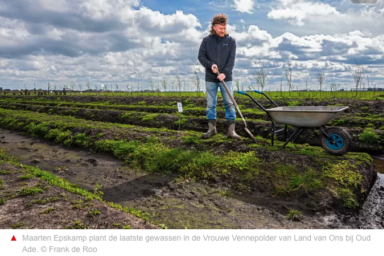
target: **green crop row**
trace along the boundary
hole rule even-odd
[[[179,181],[208,180],[229,180],[234,188],[247,190],[267,182],[271,193],[278,195],[310,194],[314,196],[320,191],[333,194],[333,191],[340,191],[339,199],[347,200],[346,206],[352,208],[359,202],[360,194],[366,190],[363,180],[359,171],[362,166],[371,166],[372,160],[367,154],[359,153],[349,153],[340,158],[326,154],[322,148],[305,145],[289,144],[285,152],[280,150],[281,143],[277,142],[275,147],[268,146],[269,142],[260,137],[257,138],[258,143],[246,144],[239,153],[229,149],[238,144],[219,135],[214,139],[202,140],[199,133],[187,132],[181,134],[167,129],[151,129],[106,123],[87,121],[70,117],[52,116],[44,114],[0,109],[0,127],[23,131],[34,136],[39,136],[63,144],[88,148],[94,151],[110,153],[124,161],[127,165],[150,172],[158,172],[166,174],[175,173],[179,175]],[[284,167],[292,164],[293,159],[301,159],[292,168]],[[349,190],[352,196],[348,197],[345,190]],[[225,145],[227,149],[223,151],[220,147]],[[125,139],[133,133],[130,140]],[[351,203],[352,198],[356,200]]]

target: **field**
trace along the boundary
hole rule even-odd
[[[208,140],[201,139],[201,133],[207,130],[205,112],[206,100],[203,93],[120,93],[114,92],[82,93],[66,92],[66,96],[55,93],[25,95],[8,93],[0,95],[1,160],[0,211],[3,217],[0,221],[0,228],[77,228],[124,228],[332,228],[359,227],[358,214],[376,179],[376,171],[370,154],[382,154],[384,150],[384,105],[379,92],[351,92],[298,92],[286,93],[275,92],[270,94],[280,106],[312,105],[317,106],[350,106],[349,110],[331,122],[329,126],[342,127],[351,135],[350,152],[342,156],[329,155],[320,146],[320,137],[317,132],[307,131],[294,143],[281,150],[283,138],[278,136],[274,147],[270,143],[270,123],[267,116],[246,97],[235,95],[251,130],[256,137],[257,143],[247,137],[241,119],[237,120],[236,132],[243,137],[241,141],[233,141],[225,136],[226,122],[220,96],[218,102],[218,135]],[[177,102],[183,102],[183,113],[177,113]],[[338,217],[331,223],[325,221],[330,214]],[[267,101],[255,95],[264,106],[270,107]],[[32,219],[27,216],[32,213],[45,212]],[[15,218],[10,218],[16,211],[22,212]],[[25,190],[38,192],[24,195]],[[58,215],[58,211],[68,213]]]

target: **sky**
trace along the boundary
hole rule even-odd
[[[236,40],[237,48],[233,79],[238,80],[243,88],[256,87],[255,74],[262,66],[267,73],[267,84],[265,90],[280,90],[281,80],[284,91],[288,89],[283,73],[289,63],[293,66],[293,89],[304,89],[308,80],[308,89],[318,89],[317,72],[322,71],[325,75],[324,89],[329,89],[332,82],[340,88],[354,88],[354,82],[351,71],[358,64],[364,68],[364,87],[384,87],[384,0],[379,0],[375,3],[354,3],[350,0],[326,1],[298,0],[186,0],[180,1],[166,0],[0,0],[0,87],[13,89],[36,88],[46,89],[48,83],[60,90],[64,85],[75,84],[77,89],[86,89],[86,81],[94,89],[100,89],[101,84],[122,90],[147,88],[151,79],[157,88],[164,79],[168,90],[174,88],[177,75],[189,90],[195,90],[192,81],[197,70],[204,91],[204,69],[197,60],[199,47],[203,38],[208,35],[211,19],[216,14],[223,13],[228,16],[227,32]]]

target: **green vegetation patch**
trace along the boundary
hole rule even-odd
[[[7,175],[12,173],[8,170],[1,170],[0,173],[0,175]]]
[[[142,119],[142,121],[150,121],[155,119],[159,114],[149,114],[145,115]]]
[[[36,195],[40,193],[44,193],[45,191],[39,187],[37,186],[33,187],[24,187],[18,194],[18,196],[25,196]]]
[[[355,209],[359,207],[359,204],[356,198],[356,196],[350,189],[346,188],[340,188],[338,191],[338,195],[340,198],[340,199],[344,201],[344,206],[351,209]]]
[[[286,214],[286,218],[293,221],[299,221],[302,216],[302,212],[297,210],[289,209],[288,213]]]
[[[40,214],[49,214],[55,209],[53,208],[49,208],[45,210],[40,212]]]
[[[144,143],[137,141],[128,141],[101,140],[96,142],[96,150],[102,152],[112,152],[115,156],[124,160],[128,164],[134,167],[142,169],[150,172],[175,173],[179,173],[185,178],[197,179],[195,178],[208,179],[216,175],[227,175],[231,173],[244,175],[248,178],[258,174],[258,166],[260,161],[254,152],[241,153],[237,152],[228,152],[221,155],[216,155],[212,152],[208,151],[194,151],[175,148],[170,148],[161,143],[153,142]]]
[[[94,209],[90,210],[87,214],[87,217],[91,217],[96,216],[101,214],[101,212],[100,211],[96,209]]]
[[[30,179],[36,176],[32,175],[33,174],[27,174],[25,175],[19,176],[18,179],[21,180],[25,180]]]
[[[377,143],[380,137],[374,131],[366,130],[364,132],[360,134],[359,139],[361,141],[368,144],[373,144]]]

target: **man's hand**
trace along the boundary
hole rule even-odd
[[[213,64],[211,68],[213,73],[218,73],[218,68],[216,64]]]
[[[222,81],[226,78],[225,74],[221,73],[222,74],[218,74],[220,75],[216,78],[219,79],[221,81]]]

